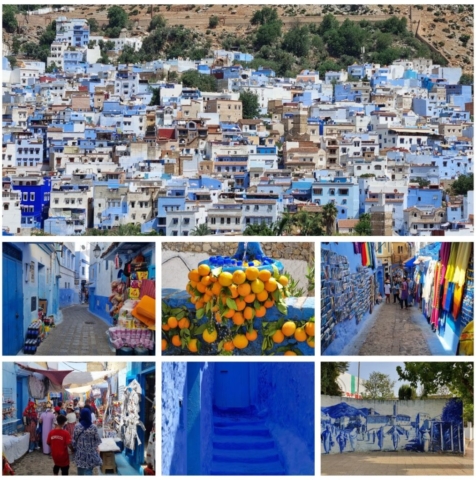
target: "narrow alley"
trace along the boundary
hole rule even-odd
[[[89,312],[87,304],[80,304],[62,309],[63,318],[63,322],[54,328],[51,328],[47,338],[37,347],[37,355],[113,355],[115,351],[110,348],[107,335],[108,325],[102,320]]]
[[[416,306],[410,307],[406,310],[401,308],[399,303],[393,303],[379,305],[365,322],[362,330],[352,343],[348,345],[342,353],[346,355],[438,355],[448,355],[452,353],[444,349],[437,336],[431,329],[420,309]]]

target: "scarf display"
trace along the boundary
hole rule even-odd
[[[121,429],[123,442],[125,447],[133,451],[135,450],[137,439],[137,445],[142,445],[136,428],[141,427],[145,432],[145,427],[143,423],[140,419],[140,401],[142,393],[142,389],[139,383],[135,379],[124,389],[123,408],[121,422]]]

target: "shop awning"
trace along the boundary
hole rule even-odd
[[[415,264],[416,257],[412,257],[412,258],[406,261],[405,260],[404,266],[408,268],[410,268],[414,266]]]
[[[64,380],[73,370],[46,370],[29,367],[28,365],[17,363],[21,368],[31,372],[39,373],[43,375],[49,379],[53,384],[58,385],[62,385]]]
[[[101,383],[107,377],[113,375],[116,371],[109,370],[107,371],[101,371],[85,372],[73,371],[63,379],[63,386],[71,388],[79,387],[83,387],[88,385],[92,385],[97,383]]]

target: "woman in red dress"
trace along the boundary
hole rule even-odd
[[[34,449],[40,449],[37,445],[38,441],[38,435],[36,431],[38,423],[38,415],[34,401],[29,401],[29,402],[23,413],[23,420],[25,427],[25,432],[30,434],[30,442],[29,450],[30,454]]]

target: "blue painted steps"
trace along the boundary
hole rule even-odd
[[[280,459],[276,445],[263,420],[255,419],[220,416],[215,413],[214,422],[213,453],[210,475],[285,475],[285,471]]]

